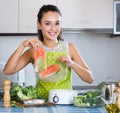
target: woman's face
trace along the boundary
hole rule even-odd
[[[60,32],[61,28],[61,20],[60,15],[56,12],[49,11],[49,12],[43,14],[43,18],[42,19],[40,24],[39,22],[38,28],[39,26],[39,30],[40,28],[43,34],[44,40],[47,39],[51,40],[56,39],[57,39],[58,36]]]

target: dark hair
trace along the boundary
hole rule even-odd
[[[40,9],[37,16],[38,18],[37,22],[38,21],[40,23],[41,23],[41,19],[42,19],[44,14],[50,11],[55,12],[56,12],[61,16],[62,16],[60,10],[54,5],[43,5]],[[39,38],[43,43],[44,40],[42,32],[39,28],[38,30],[38,34]],[[61,37],[62,31],[61,31],[57,38],[59,40],[63,41],[63,39]]]

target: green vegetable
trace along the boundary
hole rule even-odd
[[[101,98],[95,98],[98,96],[102,95],[101,92],[102,91],[94,91],[93,94],[93,104],[97,105],[102,103],[103,101],[102,102]]]
[[[37,94],[37,89],[35,87],[31,86],[28,86],[23,89],[24,94],[30,98],[37,98],[38,97]]]
[[[95,97],[101,95],[101,91],[94,91],[93,93],[93,97]]]
[[[101,95],[101,92],[99,91],[88,91],[83,95],[79,95],[75,97],[74,98],[74,105],[77,106],[93,106],[101,104],[102,102],[101,98],[96,98],[96,97]]]
[[[10,92],[11,100],[16,101],[20,101],[17,95],[18,90],[19,91],[23,91],[23,87],[19,85],[15,85],[10,88]]]
[[[89,91],[86,93],[87,97],[92,98],[93,96],[93,92],[91,91]]]
[[[32,99],[30,98],[24,94],[23,93],[22,91],[18,91],[17,94],[18,99],[17,100],[19,99],[20,101],[28,99]]]
[[[86,101],[86,95],[79,95],[75,97],[74,98],[74,105],[77,106],[82,106],[80,107],[85,106],[90,106],[89,102]]]
[[[22,86],[18,85],[13,85],[15,86],[11,87],[10,92],[12,102],[13,101],[20,102],[25,99],[30,99],[37,98],[37,89],[36,88],[32,86],[28,86],[24,88]]]

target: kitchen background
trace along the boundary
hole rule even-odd
[[[7,76],[2,73],[2,70],[4,66],[4,64],[22,41],[28,38],[36,36],[36,17],[38,10],[42,4],[50,3],[56,5],[60,8],[63,15],[62,18],[63,37],[65,41],[70,42],[75,44],[80,52],[83,58],[90,68],[91,69],[95,79],[92,85],[96,85],[104,81],[108,77],[113,77],[111,81],[115,80],[114,81],[120,80],[120,64],[119,60],[120,56],[120,36],[115,36],[113,35],[114,23],[114,8],[114,1],[112,0],[65,0],[67,1],[61,0],[52,0],[54,1],[48,0],[43,1],[37,0],[32,1],[24,0],[1,0],[0,3],[0,15],[1,13],[0,20],[0,71],[0,75],[5,77]],[[8,79],[15,81],[19,78],[20,81],[25,81],[27,85],[31,85],[29,84],[35,85],[35,77],[34,70],[31,64],[30,64],[23,70],[19,72],[19,76],[17,78],[17,74],[8,77]],[[88,85],[88,84],[80,80],[78,76],[73,72],[72,75],[73,85],[75,86]],[[1,77],[0,82],[1,83],[2,83],[2,79]],[[29,6],[26,4],[29,3]]]

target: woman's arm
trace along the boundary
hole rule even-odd
[[[8,60],[4,68],[4,70],[3,70],[6,75],[8,75],[13,74],[17,72],[23,68],[29,63],[33,63],[34,61],[34,49],[36,49],[39,45],[40,42],[39,41],[37,38],[30,38],[26,40],[21,43],[16,50],[11,56]],[[24,52],[24,51],[26,47],[31,47],[28,49]]]
[[[94,78],[93,77],[91,70],[90,70],[85,62],[82,58],[76,47],[72,44],[69,44],[69,51],[71,59],[67,57],[65,57],[63,56],[58,59],[62,62],[64,62],[77,73],[77,76],[78,74],[80,78],[84,81],[90,83],[92,83]]]

